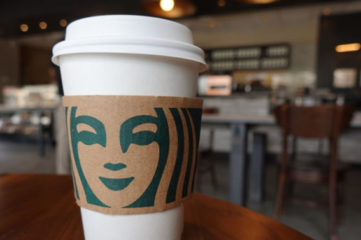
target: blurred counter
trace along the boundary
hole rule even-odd
[[[219,110],[219,114],[230,115],[246,115],[263,116],[271,114],[270,106],[270,102],[267,94],[250,94],[242,95],[226,97],[204,97],[204,107],[214,107]],[[340,140],[340,145],[339,152],[341,161],[356,163],[361,163],[361,148],[358,146],[361,141],[361,112],[356,112],[352,124],[352,128],[348,129],[342,136]],[[267,152],[274,155],[281,153],[281,133],[277,126],[268,124],[264,125],[260,124],[249,131],[249,147],[248,152],[251,152],[252,148],[252,136],[254,131],[266,133],[268,137],[267,144]],[[220,126],[213,129],[213,150],[220,152],[230,152],[231,148],[231,134],[228,128]],[[317,152],[319,148],[319,141],[304,140],[300,139],[298,144],[299,151],[306,152]],[[206,149],[210,143],[210,128],[206,126],[202,126],[201,130],[200,147]],[[326,139],[323,143],[323,150],[326,154],[328,145],[328,141]]]
[[[16,106],[0,105],[0,134],[18,134],[26,136],[39,137],[43,130],[46,129],[52,130],[52,127],[54,119],[54,112],[59,105],[54,103],[55,104],[50,104],[34,106],[20,107]]]

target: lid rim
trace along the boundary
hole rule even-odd
[[[103,38],[95,37],[97,38],[80,39],[69,41],[70,40],[65,40],[58,43],[53,47],[53,54],[60,49],[71,47],[89,45],[102,45],[106,44],[119,45],[124,44],[141,45],[154,46],[156,47],[161,46],[165,46],[175,48],[179,48],[191,51],[198,52],[202,58],[204,57],[204,53],[202,49],[192,44],[187,43],[178,41],[172,41],[161,39],[150,38],[145,40],[140,38],[129,38],[119,37],[107,38]]]
[[[157,53],[137,52],[138,53],[127,51],[108,51],[102,50],[101,52],[98,48],[98,50],[89,51],[82,51],[74,52],[76,51],[63,52],[57,55],[53,55],[51,59],[51,61],[55,64],[59,66],[59,58],[62,56],[77,54],[85,54],[90,53],[90,54],[94,53],[105,54],[124,54],[145,55],[150,56],[165,57],[174,58],[193,62],[199,65],[199,72],[203,72],[207,70],[209,68],[208,67],[205,61],[201,58],[183,57],[179,57],[179,55],[174,55]]]
[[[56,64],[58,64],[58,57],[64,55],[86,53],[121,53],[130,54],[149,55],[169,57],[193,61],[201,64],[200,71],[206,70],[206,64],[204,60],[204,53],[202,49],[194,45],[181,42],[158,40],[160,39],[149,39],[146,41],[143,39],[125,38],[102,39],[96,38],[94,39],[68,41],[63,41],[56,44],[53,48],[53,52],[52,61]]]

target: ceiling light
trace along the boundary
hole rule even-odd
[[[67,25],[67,20],[66,19],[63,19],[59,20],[59,25],[62,27],[66,27]]]
[[[322,11],[323,15],[327,16],[331,14],[332,12],[333,11],[329,8],[326,8]]]
[[[224,7],[226,3],[226,1],[224,0],[218,0],[217,3],[218,6],[220,7]]]
[[[250,4],[268,4],[279,1],[280,0],[237,0],[239,1]]]
[[[216,26],[216,22],[213,20],[209,20],[208,25],[210,28],[214,28]]]
[[[340,52],[338,53],[345,52],[350,52],[359,51],[361,47],[360,43],[351,43],[347,44],[341,44],[336,46],[335,48],[336,52]]]
[[[160,0],[160,6],[162,10],[168,12],[174,9],[174,4],[175,6],[174,0]]]
[[[150,14],[155,16],[169,18],[175,18],[186,17],[194,14],[196,10],[196,8],[193,2],[189,0],[143,0],[142,2],[142,6],[146,12],[147,11]]]
[[[27,32],[29,29],[28,25],[26,24],[21,24],[20,26],[20,30],[23,32]]]
[[[47,23],[45,21],[41,21],[40,23],[39,21],[39,27],[40,29],[45,30],[47,27]]]

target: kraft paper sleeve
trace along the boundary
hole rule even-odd
[[[143,96],[67,96],[62,98],[65,109],[72,163],[73,181],[76,201],[79,206],[96,211],[108,214],[137,214],[163,211],[177,206],[191,194],[193,189],[198,147],[202,109],[202,100],[194,98]]]

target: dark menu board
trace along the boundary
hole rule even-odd
[[[244,46],[238,47],[226,48],[212,49],[206,50],[206,59],[210,72],[215,73],[229,73],[234,71],[251,70],[265,70],[288,69],[290,65],[291,47],[289,44],[274,44],[272,45]]]

